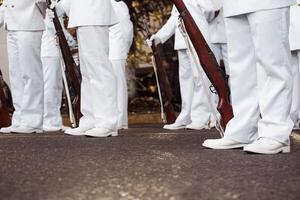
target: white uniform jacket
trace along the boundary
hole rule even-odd
[[[210,0],[184,0],[184,2],[200,30],[203,35],[206,39],[209,42],[208,24],[207,20],[211,19],[211,14],[214,13],[214,6]],[[178,27],[179,23],[178,19],[179,15],[179,14],[175,6],[173,6],[172,12],[170,17],[166,24],[156,33],[156,35],[161,41],[163,43],[166,41],[175,33],[175,45],[174,49],[176,50],[185,49],[187,48],[184,38],[181,33]]]
[[[291,7],[290,20],[290,42],[291,50],[300,50],[300,0],[298,0],[298,5],[293,6]]]
[[[69,24],[69,28],[81,26],[109,26],[117,23],[118,21],[115,13],[111,4],[110,0],[64,0],[60,2],[63,7],[63,8],[68,14],[70,18]]]
[[[215,43],[223,43],[221,44],[227,43],[226,33],[225,26],[224,16],[223,9],[221,9],[219,15],[209,23],[209,24],[210,42],[214,44]]]
[[[36,5],[35,0],[6,0],[3,5],[4,13],[4,23],[6,30],[13,31],[42,31],[44,30],[44,26],[43,17],[38,8]]]
[[[295,4],[296,0],[224,0],[224,5],[223,3],[224,9],[224,16],[227,17],[232,16],[249,13],[261,10],[272,9],[287,7]]]
[[[119,23],[114,25],[109,28],[109,38],[110,36],[109,43],[110,41],[109,48],[110,46],[109,53],[109,57],[111,60],[120,59],[126,59],[129,51],[132,44],[133,38],[133,25],[130,19],[129,9],[128,8],[126,4],[122,1],[116,2],[115,0],[111,0],[114,9],[119,21]]]

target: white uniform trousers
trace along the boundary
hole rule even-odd
[[[46,128],[56,127],[60,128],[62,125],[62,121],[60,112],[62,92],[62,75],[61,62],[60,57],[52,56],[53,57],[48,56],[50,57],[42,57],[43,68],[44,80],[44,110],[43,127]]]
[[[124,128],[128,128],[128,93],[126,77],[125,64],[126,66],[126,59],[121,59],[119,60],[111,60],[112,65],[114,72],[117,77],[117,96],[118,116],[118,129]]]
[[[208,125],[210,121],[211,113],[210,111],[207,97],[205,93],[203,85],[200,79],[194,77],[191,65],[190,54],[189,56],[188,50],[178,50],[179,64],[179,78],[181,95],[182,103],[181,111],[179,115],[176,120],[177,124],[187,125],[191,123],[195,123],[199,125]]]
[[[225,43],[212,43],[211,42],[210,47],[215,56],[217,60],[218,64],[220,64],[220,61],[223,60],[225,67],[225,71],[228,76],[230,74],[229,70],[228,57],[228,51],[227,44]]]
[[[113,130],[117,129],[118,112],[117,105],[117,82],[112,65],[108,58],[109,50],[109,32],[107,26],[80,26],[77,30],[78,43],[79,47],[80,64],[80,68],[82,76],[81,95],[81,111],[83,116],[80,120],[79,126],[94,128],[92,127],[101,128],[105,128]]]
[[[11,89],[15,111],[12,118],[12,126],[24,126],[34,128],[42,128],[43,118],[43,75],[42,64],[40,56],[42,31],[30,32],[32,31],[8,31],[7,36],[7,42],[9,62],[9,72],[11,85]]]
[[[296,50],[298,51],[292,51],[292,59],[293,77],[293,89],[292,102],[291,113],[291,117],[296,127],[300,126],[298,125],[300,117],[300,50]]]
[[[254,141],[257,137],[265,137],[273,139],[285,144],[289,144],[289,136],[293,127],[293,123],[290,117],[291,100],[292,92],[292,70],[290,62],[290,52],[288,39],[289,21],[289,8],[266,10],[225,18],[228,43],[228,51],[230,71],[231,91],[231,95],[233,107],[234,117],[228,124],[225,133],[225,137],[244,143],[248,143]],[[264,71],[265,76],[256,73],[261,71]],[[258,80],[258,77],[265,77],[265,80]]]

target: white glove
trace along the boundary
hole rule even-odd
[[[52,1],[51,6],[50,4],[50,9],[51,9],[55,8],[58,3],[56,2],[58,1]]]
[[[46,17],[44,21],[45,22],[45,26],[47,31],[52,30],[50,31],[54,30],[53,19],[52,17],[52,19],[47,16],[49,15],[46,15]]]
[[[53,19],[54,17],[54,12],[52,10],[54,7],[56,10],[57,15],[59,18],[65,14],[64,8],[63,8],[61,4],[57,3],[56,1],[52,1],[52,4],[50,5],[50,9],[47,9],[46,11],[46,15],[49,19]]]
[[[46,11],[46,18],[51,19],[49,20],[53,20],[55,16],[54,17],[54,12],[52,10],[48,9]]]
[[[153,44],[153,41],[155,45],[157,45],[162,42],[161,41],[155,34],[151,36],[150,39],[146,39],[147,45],[151,48]]]

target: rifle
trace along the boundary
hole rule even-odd
[[[163,64],[162,56],[163,52],[162,44],[155,45],[154,41],[151,47],[153,53],[154,67],[156,67],[158,80],[158,87],[162,86],[161,87],[163,95],[162,102],[163,106],[166,116],[166,122],[167,124],[171,124],[175,122],[176,118],[175,112],[174,109],[172,102],[172,92],[168,78],[165,70]],[[144,22],[145,29],[147,33],[147,38],[150,39],[151,35],[147,24]]]
[[[70,86],[74,91],[75,95],[74,99],[72,101],[72,105],[74,112],[77,127],[79,124],[79,119],[80,119],[82,115],[80,110],[80,106],[81,84],[81,75],[80,71],[79,66],[77,66],[74,60],[63,31],[63,29],[59,19],[55,7],[51,10],[54,12],[54,16],[53,21],[55,27],[56,33],[58,39],[61,52],[64,61],[66,74],[67,76],[67,80]],[[50,8],[51,2],[51,0],[47,0],[48,8]]]
[[[9,127],[11,124],[11,118],[10,114],[12,110],[13,112],[13,107],[11,94],[9,89],[3,78],[3,76],[1,70],[0,71],[0,127]]]
[[[230,90],[226,80],[225,75],[219,66],[217,61],[215,57],[202,34],[191,15],[186,6],[182,0],[172,0],[172,1],[178,10],[183,21],[188,35],[193,45],[203,69],[208,78],[211,82],[215,89],[219,97],[219,100],[217,108],[221,116],[220,122],[223,130],[225,130],[227,124],[233,117],[233,112],[232,107],[229,100]]]

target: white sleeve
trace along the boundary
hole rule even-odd
[[[167,41],[171,36],[175,34],[176,26],[178,18],[178,12],[176,10],[175,6],[173,6],[172,12],[170,17],[166,23],[156,34],[156,35],[160,40],[163,43]]]

